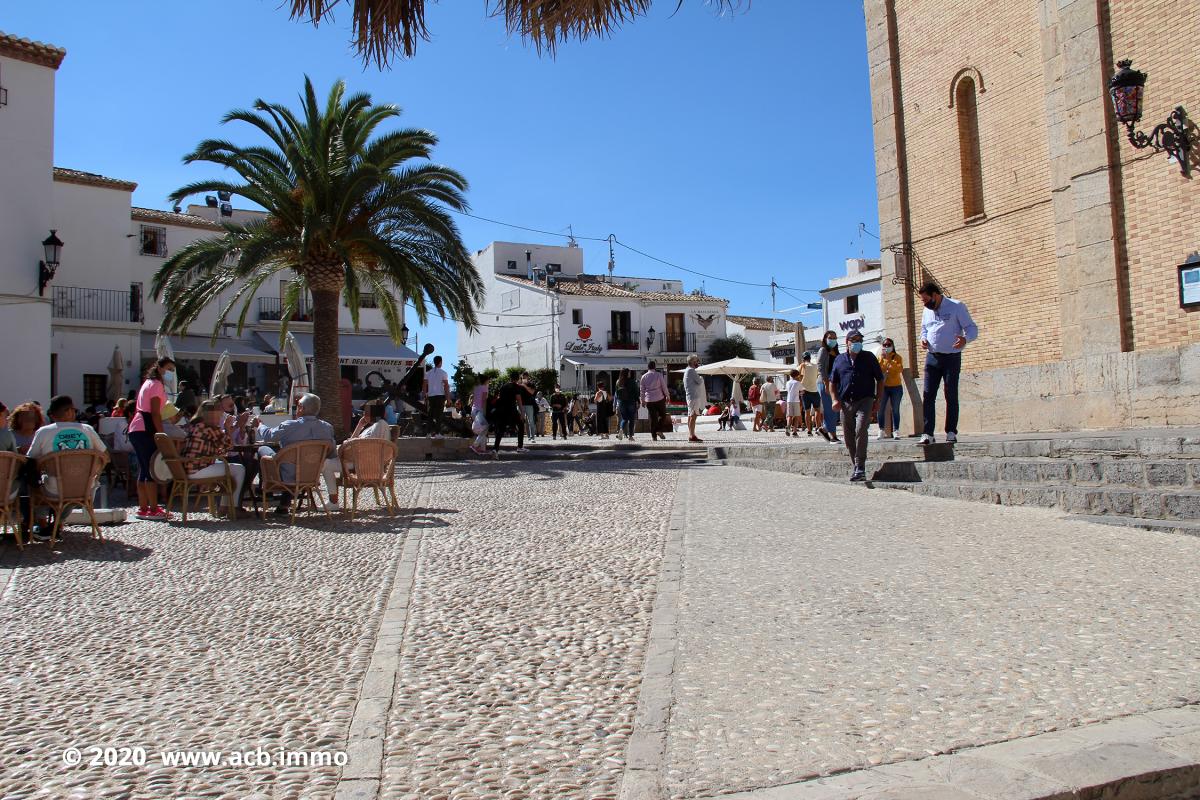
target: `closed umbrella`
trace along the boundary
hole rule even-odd
[[[220,354],[213,373],[210,385],[210,397],[225,393],[227,388],[228,379],[232,373],[232,368],[230,355],[227,349]]]
[[[124,383],[123,379],[124,361],[119,346],[116,346],[108,367],[109,381],[108,379],[107,396],[108,400],[115,403],[122,393]]]
[[[158,358],[168,358],[174,361],[175,359],[173,349],[168,337],[159,332],[155,339],[155,350]],[[168,400],[173,403],[177,399],[178,391],[177,375],[174,373],[164,377],[164,385],[167,395]]]
[[[288,400],[288,408],[290,414],[293,409],[295,400],[301,395],[307,392],[309,388],[309,381],[306,360],[293,334],[289,330],[284,343],[284,354],[286,359],[291,380],[291,389]]]

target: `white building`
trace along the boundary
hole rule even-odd
[[[163,315],[161,306],[148,298],[152,279],[169,255],[193,240],[219,234],[221,217],[240,222],[263,214],[217,205],[189,206],[185,214],[132,206],[133,182],[53,166],[54,74],[66,53],[59,49],[0,34],[0,117],[0,234],[6,237],[0,252],[0,288],[6,307],[0,318],[0,373],[5,375],[2,400],[9,405],[62,393],[70,394],[80,406],[105,400],[110,387],[109,365],[118,350],[124,363],[118,393],[124,394],[137,385],[143,366],[154,357],[154,335]],[[244,330],[237,332],[238,306],[214,344],[209,341],[225,297],[216,297],[193,325],[188,336],[170,337],[183,376],[192,371],[206,385],[219,354],[228,349],[234,365],[231,387],[273,393],[277,388],[280,314],[284,285],[263,285],[252,299]],[[417,355],[390,342],[382,316],[366,296],[358,330],[354,332],[348,309],[342,307],[340,346],[343,378],[397,379]],[[52,228],[63,243],[61,262],[51,282],[39,294],[38,263],[42,256],[42,240]],[[289,324],[303,350],[312,358],[310,306],[303,308]]]
[[[714,339],[726,336],[727,300],[696,293],[684,293],[682,282],[670,279],[586,275],[581,248],[502,242],[494,242],[474,255],[474,262],[484,282],[486,295],[478,314],[479,330],[470,334],[460,323],[458,331],[458,353],[478,371],[521,366],[531,370],[547,368],[558,370],[565,389],[593,388],[599,379],[611,385],[622,367],[642,371],[652,359],[660,369],[681,370],[690,354],[702,355]]]
[[[864,346],[878,355],[881,351],[881,342],[886,337],[882,307],[881,278],[881,264],[880,260],[858,259],[846,259],[846,276],[831,279],[827,288],[820,292],[824,306],[825,328],[837,332],[840,342],[852,330],[862,331],[864,339]]]

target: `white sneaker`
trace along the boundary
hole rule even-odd
[[[885,437],[885,433],[882,430],[873,437],[875,441],[883,440]]]
[[[934,443],[934,437],[928,434],[922,434],[919,440],[918,445],[929,445]]]
[[[949,431],[946,435],[946,441],[949,443],[955,443],[957,440],[957,434]]]
[[[894,431],[892,434],[892,439],[896,440],[900,440],[901,436],[898,431]]]

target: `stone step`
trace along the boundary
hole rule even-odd
[[[1084,460],[1055,458],[1025,459],[961,459],[938,463],[890,461],[880,465],[878,478],[886,480],[900,480],[977,482],[1000,486],[1035,486],[1052,483],[1083,487],[1103,486],[1141,489],[1200,488],[1200,460],[1185,459],[1151,460],[1137,458]]]

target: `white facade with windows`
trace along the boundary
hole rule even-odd
[[[478,311],[479,329],[470,333],[460,323],[458,331],[458,353],[477,371],[521,366],[531,370],[549,368],[558,370],[565,389],[592,388],[598,379],[610,383],[623,367],[643,371],[650,359],[665,369],[681,369],[689,354],[702,355],[712,341],[726,335],[727,300],[683,291],[682,282],[670,279],[597,276],[584,273],[581,248],[494,242],[474,255],[474,262],[485,284],[485,298]]]
[[[821,291],[824,308],[825,328],[836,332],[840,341],[844,341],[846,335],[854,329],[863,333],[865,347],[878,355],[881,351],[881,342],[885,337],[881,285],[881,268],[879,260],[859,259],[846,259],[846,275],[830,280],[827,288]]]
[[[0,34],[0,86],[9,101],[0,108],[0,232],[7,244],[0,251],[0,288],[6,312],[0,316],[0,370],[5,376],[2,401],[11,406],[29,399],[44,401],[54,393],[70,394],[79,407],[104,400],[109,393],[109,365],[118,349],[124,363],[119,394],[136,387],[142,367],[154,354],[154,334],[163,317],[161,305],[149,298],[153,276],[169,256],[193,240],[220,234],[219,219],[242,221],[263,216],[259,212],[213,206],[189,206],[184,214],[133,207],[135,183],[53,166],[54,74],[65,53],[55,48]],[[277,390],[281,285],[263,285],[253,298],[243,332],[236,331],[237,310],[229,316],[234,322],[222,327],[215,344],[210,343],[220,308],[229,297],[215,297],[185,336],[170,338],[181,367],[194,368],[205,385],[221,352],[229,349],[234,366],[233,386],[272,394]],[[363,377],[375,371],[381,379],[398,380],[417,354],[391,343],[380,311],[363,308],[357,332],[343,303],[340,319],[343,375]],[[38,262],[42,255],[41,241],[52,228],[64,243],[60,265],[41,296],[38,292]],[[289,325],[311,358],[311,311],[304,305]]]

